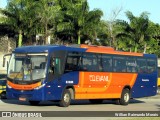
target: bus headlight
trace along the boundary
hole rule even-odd
[[[46,85],[44,84],[42,84],[42,85],[35,88],[33,89],[37,90],[40,89]]]
[[[8,89],[9,88],[13,88],[11,86],[7,84]]]

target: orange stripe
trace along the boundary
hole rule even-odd
[[[133,74],[132,80],[131,80],[130,84],[131,88],[132,88],[134,84],[138,74]]]
[[[112,54],[124,55],[139,56],[143,56],[143,54],[141,53],[129,52],[125,52],[113,50],[115,49],[111,47],[101,46],[86,45],[83,44],[79,47],[83,48],[87,48],[87,51],[86,52],[103,53]]]
[[[15,84],[9,81],[7,81],[7,84],[13,88],[17,90],[33,90],[35,88],[40,86],[41,84],[41,82],[35,83],[36,84],[27,85],[23,85]]]
[[[101,99],[114,98],[120,98],[121,94],[119,93],[112,94],[114,93],[110,94],[79,94],[75,96],[75,99]]]

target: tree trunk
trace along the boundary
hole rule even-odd
[[[78,44],[81,44],[81,40],[80,33],[81,35],[80,29],[77,33],[78,37]]]
[[[138,44],[136,43],[135,45],[134,52],[137,52]]]
[[[48,44],[48,31],[47,22],[45,25],[45,43],[43,44]]]
[[[147,48],[147,44],[145,42],[144,49],[143,53],[146,53]]]
[[[18,47],[21,47],[22,45],[22,36],[23,38],[22,34],[22,30],[20,30],[19,33],[18,43]]]

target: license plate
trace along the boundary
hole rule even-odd
[[[20,97],[19,100],[22,101],[26,101],[26,98],[24,98]]]

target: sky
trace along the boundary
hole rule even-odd
[[[160,25],[160,0],[88,0],[89,6],[91,11],[92,10],[96,8],[101,9],[103,11],[104,15],[102,19],[106,20],[110,20],[112,15],[113,11],[119,10],[121,9],[120,13],[118,14],[117,19],[127,20],[126,15],[125,17],[125,12],[129,10],[130,11],[134,14],[132,15],[139,16],[142,12],[146,12],[150,13],[149,15],[149,19],[155,23],[159,23]],[[0,8],[4,8],[7,4],[7,0],[0,0]]]

